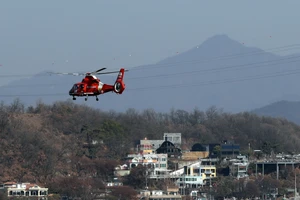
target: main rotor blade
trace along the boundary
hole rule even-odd
[[[96,73],[99,74],[106,74],[119,73],[121,71],[109,71],[111,72],[106,72]],[[126,68],[124,71],[128,71]]]
[[[52,72],[48,72],[51,74],[65,75],[67,75],[80,76],[85,75],[85,73],[62,73]]]
[[[94,74],[92,73],[97,73],[101,71],[106,69],[107,68],[103,68],[99,69],[93,72],[90,73]]]

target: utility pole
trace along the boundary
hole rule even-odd
[[[296,171],[294,169],[294,175],[295,173],[294,177],[295,175],[295,181],[294,185],[295,183],[294,187],[296,188],[294,188],[294,192],[295,194],[294,193],[295,197],[296,200],[297,193],[296,180]]]
[[[145,189],[148,190],[147,179],[148,173],[148,169],[146,169],[145,174],[146,174],[145,177],[146,181],[146,185]]]
[[[210,177],[210,187],[209,185],[210,189],[210,195],[209,199],[211,200],[211,190],[212,186],[211,181],[211,174]]]
[[[210,174],[209,172],[210,180],[210,187],[209,185],[210,189],[210,200],[211,200],[211,194],[212,184],[211,183],[212,173],[210,168]],[[212,164],[211,163],[211,159],[210,162],[210,167]]]

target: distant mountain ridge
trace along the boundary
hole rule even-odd
[[[213,105],[223,109],[228,112],[237,112],[251,110],[258,108],[278,100],[291,100],[284,97],[287,95],[296,95],[300,81],[298,77],[294,75],[286,76],[279,75],[287,70],[296,70],[298,67],[298,61],[287,56],[281,56],[252,47],[248,47],[230,38],[226,35],[215,35],[204,42],[187,51],[172,57],[167,58],[155,64],[135,67],[132,67],[129,72],[125,73],[124,80],[126,85],[126,89],[122,95],[118,95],[110,93],[99,97],[99,102],[96,102],[94,98],[90,97],[86,103],[82,98],[77,98],[76,102],[105,110],[125,111],[129,108],[134,108],[137,110],[142,110],[152,108],[157,111],[164,112],[168,112],[171,108],[181,109],[189,111],[195,108],[205,110]],[[44,74],[27,79],[16,81],[6,86],[0,87],[2,92],[0,99],[9,104],[14,98],[18,97],[27,105],[35,104],[39,99],[48,104],[58,100],[72,99],[68,94],[69,90],[75,82],[81,81],[82,77],[66,76],[51,76]],[[100,76],[101,81],[105,83],[114,83],[116,76]],[[263,78],[270,74],[275,74],[275,77]]]
[[[300,125],[300,101],[287,101],[283,100],[283,101],[276,102],[260,108],[254,109],[252,112],[261,116],[268,116],[275,117],[284,118],[290,121]]]

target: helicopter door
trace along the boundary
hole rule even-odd
[[[104,84],[101,82],[99,82],[98,89],[98,91],[102,91],[101,90]]]

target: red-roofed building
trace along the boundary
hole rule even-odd
[[[5,182],[3,185],[4,188],[12,187],[16,187],[16,184],[18,183],[10,181],[9,182]]]

